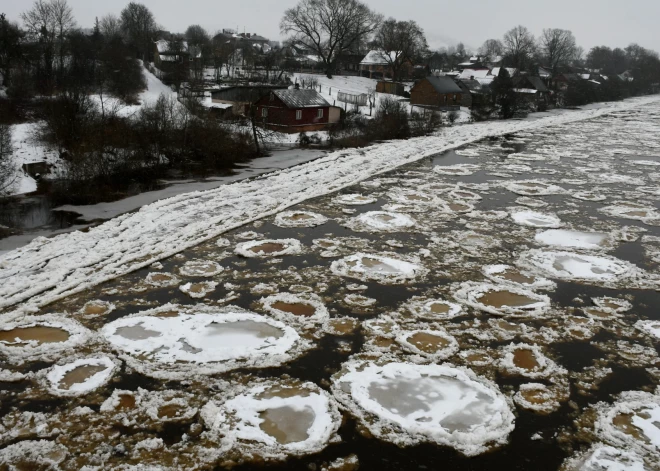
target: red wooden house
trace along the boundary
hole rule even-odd
[[[281,132],[290,133],[306,132],[324,130],[329,126],[339,121],[341,109],[337,107],[331,106],[316,90],[303,90],[296,88],[284,90],[274,90],[260,99],[256,103],[256,116],[267,128]]]

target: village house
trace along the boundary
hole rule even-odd
[[[282,90],[288,88],[285,86],[275,86],[264,85],[260,86],[237,86],[225,87],[211,91],[211,107],[221,108],[227,110],[231,107],[231,113],[236,116],[244,116],[248,114],[250,106],[261,98],[275,90]]]
[[[444,110],[459,110],[462,103],[464,91],[450,78],[441,76],[439,77],[430,76],[416,83],[410,92],[411,96],[410,104],[414,107],[416,107]]]
[[[512,81],[515,93],[522,99],[530,104],[534,109],[539,110],[546,109],[550,101],[550,92],[540,77],[523,75],[513,77]]]
[[[189,48],[187,42],[182,40],[172,40],[160,39],[154,43],[154,64],[156,68],[163,72],[167,73],[177,64],[185,64],[187,69],[191,69],[193,61],[201,60],[201,51],[196,48]]]
[[[323,130],[340,121],[341,109],[330,105],[317,90],[301,90],[297,85],[295,89],[275,90],[255,102],[257,119],[270,129],[286,133],[310,132]]]
[[[391,63],[394,59],[393,52],[388,53],[376,50],[371,50],[360,63],[360,75],[366,77],[374,79],[391,78],[393,77],[393,73]],[[409,61],[405,61],[402,65],[399,71],[400,79],[403,79],[411,77],[413,67]],[[389,54],[390,60],[389,62],[387,58]]]

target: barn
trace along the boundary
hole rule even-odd
[[[302,90],[296,87],[295,89],[275,90],[255,102],[257,119],[270,129],[286,133],[294,133],[324,130],[332,124],[339,122],[341,109],[330,105],[321,94],[314,90]]]
[[[461,105],[463,97],[463,91],[451,78],[443,76],[437,77],[430,76],[416,83],[411,92],[411,105],[426,108],[442,109],[443,110],[459,109]]]

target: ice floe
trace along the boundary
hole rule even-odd
[[[303,245],[296,239],[279,239],[275,240],[260,240],[241,243],[236,246],[235,251],[236,254],[247,258],[254,258],[277,257],[288,255],[297,255],[303,253]]]
[[[283,322],[305,325],[323,324],[329,317],[329,312],[319,296],[311,293],[298,294],[284,293],[279,293],[266,298],[262,298],[260,302],[268,313],[275,318]]]
[[[199,305],[189,307],[177,307],[167,306],[121,318],[104,326],[101,331],[107,340],[128,364],[145,374],[156,378],[177,379],[194,374],[213,374],[241,367],[259,367],[280,365],[309,344],[302,340],[294,329],[278,321],[232,306],[223,308]]]
[[[186,262],[183,266],[179,268],[179,273],[184,276],[189,277],[212,277],[219,274],[225,269],[216,262],[207,260],[192,260]]]
[[[545,295],[538,294],[530,290],[510,285],[473,282],[464,282],[458,286],[454,293],[455,299],[462,303],[477,309],[491,314],[510,317],[533,317],[542,315],[550,309],[550,298]]]
[[[576,281],[595,282],[619,282],[640,275],[642,271],[631,263],[612,257],[604,255],[589,255],[563,251],[549,251],[534,249],[522,254],[518,262],[519,266],[533,268],[539,271],[547,277]]]
[[[118,368],[118,362],[105,355],[101,355],[71,360],[55,365],[48,370],[45,376],[48,387],[49,393],[59,396],[76,396],[86,394],[99,388],[108,383]]]
[[[539,289],[546,290],[552,290],[556,288],[556,283],[546,278],[540,277],[528,271],[518,269],[510,265],[499,264],[483,266],[482,270],[483,274],[492,281],[499,284],[511,284],[523,288],[535,290]]]
[[[417,224],[413,218],[405,214],[392,212],[380,211],[374,211],[361,214],[347,221],[346,226],[355,231],[372,232],[398,232],[413,227]]]
[[[356,206],[371,204],[376,203],[376,198],[369,196],[365,196],[361,194],[343,194],[336,197],[333,201],[334,203],[339,205]]]
[[[612,205],[600,208],[599,211],[612,217],[638,220],[651,225],[660,225],[660,214],[654,207],[626,201],[627,202],[618,202]]]
[[[214,291],[218,283],[211,281],[200,281],[202,282],[187,283],[179,287],[180,291],[186,294],[194,299],[198,299],[203,298],[208,294]]]
[[[475,164],[469,164],[458,164],[447,166],[442,166],[438,165],[433,168],[434,172],[441,175],[468,176],[471,175],[480,170],[480,166]]]
[[[20,364],[26,361],[54,359],[60,354],[83,344],[93,337],[93,333],[77,322],[62,315],[47,314],[39,316],[26,316],[14,321],[4,322],[0,329],[0,353],[4,354],[11,362]]]
[[[560,218],[555,215],[546,213],[542,213],[525,209],[515,209],[511,211],[511,216],[514,222],[520,225],[539,228],[557,228],[562,226],[563,224]]]
[[[388,283],[401,283],[421,277],[428,273],[427,269],[420,265],[418,260],[410,257],[410,261],[402,259],[400,255],[392,254],[374,254],[358,253],[335,261],[331,265],[331,270],[335,275],[356,278],[362,280],[373,280]]]
[[[455,338],[445,332],[438,330],[427,329],[425,330],[401,331],[396,337],[397,342],[410,352],[424,357],[435,362],[447,359],[459,351],[459,345]]]
[[[495,384],[477,376],[469,370],[441,365],[418,365],[394,362],[381,365],[356,360],[345,364],[342,371],[333,377],[333,393],[350,413],[356,416],[365,427],[378,438],[389,441],[401,446],[408,446],[424,442],[431,442],[452,447],[469,456],[477,455],[506,442],[509,434],[514,428],[514,416],[507,401]]]
[[[562,402],[568,399],[569,394],[567,390],[562,390],[557,386],[549,386],[539,383],[526,383],[520,385],[518,392],[514,395],[514,402],[519,406],[526,409],[545,414],[553,412],[560,408]]]
[[[565,248],[591,250],[600,250],[612,248],[613,243],[609,234],[598,232],[583,232],[579,231],[555,229],[537,233],[535,237],[535,241],[541,244],[554,247]]]
[[[540,180],[531,180],[527,181],[515,181],[503,184],[505,188],[512,192],[522,196],[540,196],[560,194],[564,194],[566,190],[557,185]]]
[[[8,446],[0,450],[0,465],[4,465],[3,468],[11,471],[26,470],[57,470],[61,469],[59,465],[64,461],[68,454],[67,448],[53,441],[45,440],[26,440]]]
[[[161,272],[152,272],[147,275],[145,280],[147,284],[157,287],[167,287],[176,286],[180,283],[180,279],[175,275],[171,273]]]
[[[454,303],[439,299],[413,299],[404,305],[405,310],[406,309],[416,317],[422,319],[436,321],[441,320],[445,320],[453,318],[463,314],[463,307],[459,304]]]
[[[307,211],[285,211],[277,215],[274,220],[274,224],[280,227],[287,228],[291,227],[292,228],[316,227],[325,224],[328,220],[328,218],[320,214]]]
[[[538,345],[522,344],[509,344],[503,348],[500,364],[501,369],[509,374],[522,376],[533,379],[546,378],[563,374],[567,372],[546,356]]]
[[[656,339],[660,341],[660,321],[648,320],[644,321],[640,320],[635,325],[638,329],[650,335]]]
[[[80,309],[79,314],[86,316],[93,317],[106,315],[112,312],[116,307],[114,304],[107,301],[99,300],[93,300],[89,301]]]
[[[242,459],[283,459],[289,456],[299,456],[318,452],[337,439],[336,433],[341,423],[341,415],[338,410],[336,401],[327,393],[312,383],[284,380],[263,380],[259,383],[238,388],[234,391],[219,395],[217,400],[212,401],[202,408],[201,417],[212,433],[217,433],[220,440],[240,454]]]

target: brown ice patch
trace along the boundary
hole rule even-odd
[[[516,367],[530,371],[532,371],[540,367],[540,365],[536,358],[536,354],[531,350],[522,348],[520,349],[516,349],[513,353],[513,363]]]
[[[284,250],[285,246],[279,243],[265,243],[250,248],[249,250],[255,253],[264,253],[268,254],[280,252]]]
[[[288,303],[279,301],[272,304],[271,307],[280,311],[287,312],[298,316],[309,317],[313,316],[316,312],[316,308],[314,306],[304,303]]]
[[[443,337],[424,332],[418,332],[406,338],[406,341],[420,350],[426,353],[431,354],[435,353],[447,347],[450,343],[450,341]]]
[[[501,290],[499,291],[490,291],[481,295],[476,299],[479,303],[496,308],[509,307],[522,307],[537,303],[537,300],[533,299],[533,298],[506,290]]]
[[[65,374],[58,384],[58,389],[67,390],[77,384],[82,384],[97,373],[101,372],[107,369],[107,366],[99,365],[83,365],[75,368]]]
[[[58,343],[67,341],[70,336],[69,332],[60,328],[44,326],[34,326],[32,327],[20,327],[9,330],[0,331],[0,342],[4,342],[10,345],[19,346],[23,345],[29,342],[35,342],[39,345],[46,343]]]

